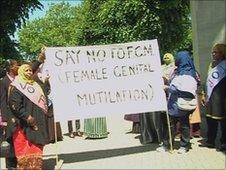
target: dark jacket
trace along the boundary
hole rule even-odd
[[[8,89],[11,82],[11,80],[7,77],[9,76],[5,76],[0,82],[0,107],[2,115],[2,118],[4,122],[7,122],[6,132],[6,136],[7,141],[10,141],[14,130],[14,122],[13,124],[12,120],[14,117],[14,116],[10,109],[8,105]]]
[[[21,92],[17,89],[15,87],[11,86],[12,87],[10,91],[9,100],[9,106],[12,111],[12,112],[17,119],[18,121],[16,126],[20,126],[24,131],[26,135],[26,136],[31,143],[37,144],[44,145],[48,143],[48,134],[46,120],[47,120],[47,116],[40,107],[35,104],[31,101]],[[32,129],[32,127],[28,125],[26,119],[27,119],[30,114],[35,120],[37,124],[38,129],[37,131]]]
[[[2,114],[3,121],[7,121],[8,118],[10,118],[10,110],[7,104],[8,102],[8,88],[11,82],[11,80],[7,77],[9,76],[5,76],[0,82],[0,107]]]

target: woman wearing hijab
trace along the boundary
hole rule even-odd
[[[41,87],[32,78],[33,73],[32,72],[31,66],[27,64],[24,64],[19,67],[18,71],[18,75],[15,79],[11,84],[9,93],[9,106],[16,119],[15,119],[14,123],[13,140],[15,150],[15,154],[17,159],[17,169],[42,169],[43,159],[42,161],[43,149],[44,145],[48,143],[48,134],[46,124],[47,115],[46,117],[47,109],[47,105],[45,96]]]
[[[189,151],[190,143],[190,137],[189,118],[190,114],[194,111],[194,108],[185,110],[179,107],[178,101],[179,97],[195,99],[196,95],[197,85],[197,78],[195,68],[191,57],[188,51],[181,51],[177,53],[176,57],[175,64],[177,67],[174,73],[170,79],[169,80],[169,86],[166,86],[165,90],[167,90],[169,94],[168,99],[168,110],[170,118],[172,136],[173,140],[175,136],[176,125],[178,121],[180,122],[181,132],[180,143],[180,147],[178,151],[179,155],[185,153]],[[165,135],[164,135],[166,139],[163,141],[163,145],[161,147],[157,148],[157,151],[168,151],[169,149],[169,138],[168,134],[168,130],[164,131]]]
[[[170,78],[174,72],[175,68],[175,61],[174,56],[170,53],[165,53],[163,57],[163,64],[161,66],[163,74],[164,83],[166,86]],[[155,128],[157,133],[158,138],[158,142],[161,143],[162,143],[164,139],[163,135],[163,129],[167,128],[167,121],[166,112],[155,112],[153,115]],[[167,92],[166,95],[168,96]]]
[[[164,78],[166,78],[168,80],[170,78],[174,71],[175,67],[175,63],[174,56],[170,53],[166,53],[165,55],[164,53],[163,59],[163,63],[165,63],[161,66],[162,68]]]
[[[189,119],[190,125],[190,133],[191,137],[200,137],[200,125],[201,121],[200,110],[199,104],[198,104],[196,109],[191,115]],[[169,80],[169,79],[172,75],[174,73],[175,67],[175,63],[174,56],[170,53],[166,53],[163,58],[164,65],[163,63],[162,68],[164,79]],[[180,132],[180,125],[178,121],[176,131],[176,137],[179,137],[179,139],[181,135]],[[196,71],[197,77],[200,77],[198,73]]]
[[[156,142],[162,143],[164,139],[163,135],[163,126],[167,126],[166,116],[166,112],[152,112],[150,113],[144,113],[140,114],[140,120],[141,142],[142,144],[146,144]],[[163,62],[165,63],[161,66],[162,68],[164,83],[167,83],[175,68],[174,60],[174,56],[170,53],[166,53],[163,57]]]

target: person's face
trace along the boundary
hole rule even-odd
[[[33,73],[31,67],[27,67],[24,72],[24,76],[28,79],[32,79]]]
[[[18,73],[18,70],[19,66],[17,62],[14,62],[10,68],[10,71],[15,75],[19,74]]]
[[[169,56],[167,55],[166,54],[163,58],[164,63],[167,65],[171,63],[171,60]]]
[[[223,53],[216,48],[213,48],[212,53],[212,57],[213,61],[219,61],[223,59],[224,57]]]

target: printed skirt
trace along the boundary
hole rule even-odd
[[[21,128],[18,127],[15,131],[13,135],[13,140],[16,158],[17,158],[17,169],[20,170],[30,169],[41,170],[43,165],[43,161],[42,157],[43,153],[43,146],[34,144],[29,141]]]

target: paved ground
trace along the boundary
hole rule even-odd
[[[218,152],[214,149],[202,148],[198,146],[198,139],[191,139],[192,148],[189,152],[183,155],[177,154],[176,148],[173,153],[159,153],[155,151],[158,144],[141,145],[137,134],[128,133],[131,129],[131,122],[125,121],[122,116],[117,116],[113,117],[108,117],[107,121],[108,129],[110,133],[108,139],[88,140],[83,137],[77,137],[72,139],[67,136],[64,136],[64,140],[55,144],[51,144],[45,147],[45,169],[53,169],[56,163],[55,154],[58,153],[58,159],[64,161],[60,169],[225,169],[226,165],[225,157],[225,153]],[[67,123],[61,123],[63,132],[67,132]]]
[[[226,153],[218,152],[214,149],[202,148],[198,146],[200,138],[199,139],[195,138],[191,140],[192,148],[188,153],[181,155],[176,152],[177,148],[176,147],[173,153],[159,153],[155,151],[158,144],[141,145],[137,134],[126,133],[131,131],[132,123],[123,119],[123,116],[116,116],[112,117],[107,117],[107,123],[109,134],[108,138],[95,140],[88,140],[83,137],[70,138],[66,135],[64,135],[64,140],[59,142],[56,144],[50,144],[44,147],[44,169],[51,170],[55,168],[56,162],[56,152],[58,155],[58,162],[63,159],[63,163],[60,168],[64,170],[71,169],[218,169],[216,170],[226,169]],[[62,130],[64,134],[67,133],[67,122],[61,122]],[[202,115],[202,127],[203,135],[206,129],[204,115]],[[0,170],[5,168],[5,161],[2,157],[0,160]],[[203,114],[206,111],[202,111]]]

